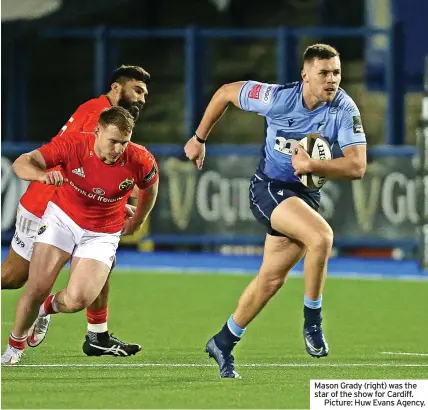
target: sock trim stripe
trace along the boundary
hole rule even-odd
[[[237,325],[233,318],[233,315],[231,315],[227,322],[227,325],[231,333],[235,336],[239,338],[241,338],[243,335],[246,329],[247,328],[242,328]]]
[[[312,300],[306,297],[306,294],[304,297],[304,306],[305,306],[310,309],[316,309],[321,308],[322,304],[322,295],[319,299],[315,300]]]
[[[11,339],[16,341],[18,342],[25,341],[27,338],[27,336],[18,337],[16,336],[12,333],[11,332],[10,337]]]
[[[108,332],[108,327],[107,322],[101,323],[96,323],[98,324],[88,322],[88,332],[99,333],[103,333]]]

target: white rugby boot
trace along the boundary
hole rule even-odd
[[[39,316],[35,321],[28,333],[27,342],[28,346],[33,348],[38,346],[42,343],[46,336],[49,326],[51,319],[51,315],[45,316]]]
[[[1,364],[4,365],[14,365],[19,363],[23,354],[24,354],[24,350],[18,349],[9,345],[8,345],[5,352],[4,353],[1,357]]]

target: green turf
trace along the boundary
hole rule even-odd
[[[302,319],[303,281],[299,278],[292,278],[249,328],[242,342],[236,349],[237,368],[244,380],[219,380],[217,367],[2,367],[2,408],[309,408],[309,379],[423,379],[428,377],[428,367],[396,367],[397,364],[428,364],[428,356],[385,356],[379,351],[428,353],[426,307],[428,292],[428,282],[369,281],[330,279],[324,293],[324,326],[331,349],[330,357],[318,360],[310,358],[304,350],[301,333]],[[89,358],[82,355],[81,346],[86,328],[85,313],[54,316],[46,341],[37,349],[28,348],[22,364],[178,364],[213,364],[203,351],[207,339],[218,330],[233,310],[240,294],[252,276],[156,274],[140,274],[122,271],[113,276],[110,303],[109,328],[121,338],[141,343],[144,349],[137,356],[129,358]],[[2,291],[2,348],[6,347],[8,334],[11,328],[19,291]],[[239,364],[263,364],[271,363],[318,366],[313,367],[244,367]],[[326,367],[327,364],[361,364],[365,366]],[[68,275],[62,275],[58,285],[64,285]],[[386,364],[382,368],[372,364]]]

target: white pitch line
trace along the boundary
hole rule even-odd
[[[1,367],[8,367],[217,367],[217,365],[213,364],[171,363],[124,363],[120,364],[106,363],[102,364],[98,363],[99,364],[21,364]],[[347,364],[343,363],[309,364],[297,364],[293,363],[289,364],[283,363],[266,363],[264,364],[241,364],[236,367],[263,367],[267,368],[272,367],[428,367],[428,364],[410,364],[388,363],[353,363]]]
[[[428,356],[428,353],[422,353],[404,352],[380,352],[381,354],[390,355],[399,355],[416,356]]]

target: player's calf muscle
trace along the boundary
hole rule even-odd
[[[1,289],[18,289],[24,286],[28,278],[28,269],[29,265],[28,261],[23,259],[23,263],[19,264],[13,264],[8,258],[1,264]]]
[[[107,279],[105,284],[100,293],[88,308],[91,310],[100,310],[104,308],[108,305],[109,289],[110,288],[109,283],[110,273]]]
[[[22,288],[25,284],[27,279],[27,276],[19,276],[15,274],[14,273],[12,269],[11,270],[9,266],[5,267],[2,263],[1,272],[1,289],[18,289]]]
[[[278,277],[260,277],[258,278],[259,288],[263,295],[270,298],[270,297],[274,296],[277,292],[283,285],[285,281],[285,277],[280,277],[276,276]]]

